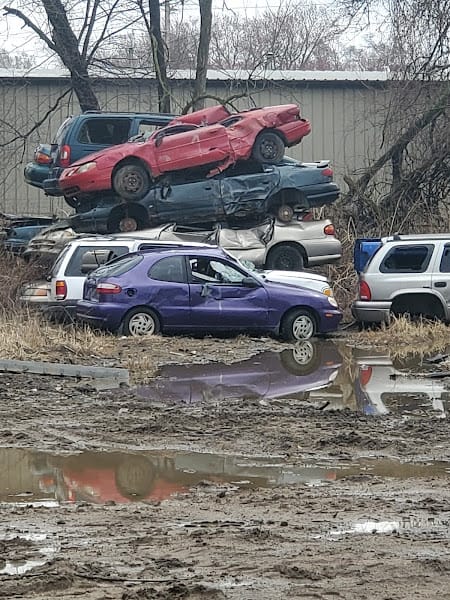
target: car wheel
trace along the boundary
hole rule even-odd
[[[285,204],[280,206],[277,210],[277,211],[276,215],[279,220],[284,223],[287,223],[291,221],[294,215],[294,209],[290,206]]]
[[[306,309],[297,309],[287,315],[282,322],[281,330],[281,334],[283,338],[289,341],[295,341],[308,340],[316,334],[317,330],[316,320],[312,313]]]
[[[131,164],[126,164],[118,168],[113,175],[113,189],[122,199],[133,201],[142,199],[147,193],[150,187],[150,175],[143,165],[136,163]]]
[[[278,163],[284,158],[285,146],[283,141],[280,136],[273,132],[267,131],[268,132],[263,132],[258,135],[255,142],[252,153],[254,159],[260,162],[273,163]]]
[[[277,270],[286,270],[299,271],[304,268],[304,263],[303,256],[299,248],[286,244],[282,244],[272,249],[270,252],[266,262],[266,268]]]
[[[124,335],[135,337],[139,337],[147,335],[154,335],[160,332],[160,323],[156,314],[150,309],[144,307],[140,307],[132,310],[126,315],[123,321],[123,331]]]
[[[313,373],[318,367],[320,363],[320,353],[319,346],[308,340],[296,343],[295,348],[283,350],[280,355],[281,362],[283,366],[290,374],[297,375],[307,375]]]
[[[131,455],[123,458],[116,467],[115,472],[115,477],[117,488],[124,498],[136,501],[144,499],[151,493],[156,475],[155,468],[152,462],[146,457]]]

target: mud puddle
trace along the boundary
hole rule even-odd
[[[450,462],[409,463],[385,459],[362,459],[355,461],[318,461],[301,464],[292,464],[282,456],[237,456],[208,453],[161,450],[136,453],[116,452],[86,452],[74,455],[64,456],[13,448],[2,448],[0,452],[1,471],[0,478],[0,502],[47,508],[66,502],[113,503],[123,503],[139,501],[162,501],[176,494],[187,494],[194,488],[218,489],[225,492],[230,489],[253,489],[302,484],[308,486],[326,485],[340,479],[355,478],[366,480],[376,477],[401,479],[416,478],[450,478]]]
[[[363,414],[377,416],[390,413],[404,415],[411,413],[427,416],[447,418],[450,408],[450,377],[445,377],[445,354],[435,360],[425,357],[414,357],[392,358],[389,353],[375,352],[371,349],[353,348],[327,340],[323,341],[306,341],[279,352],[266,351],[243,361],[230,364],[220,363],[185,365],[167,365],[160,369],[158,376],[151,384],[137,388],[138,395],[155,403],[178,403],[191,404],[209,401],[225,401],[229,399],[259,399],[263,402],[287,397],[317,404],[321,409],[334,410],[349,409]]]

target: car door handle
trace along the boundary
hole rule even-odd
[[[204,188],[204,189],[209,191],[213,189],[212,188],[211,186],[208,186]]]
[[[437,281],[439,282],[435,282],[434,285],[435,287],[442,288],[447,286],[447,283],[444,281]]]

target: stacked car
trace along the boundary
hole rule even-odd
[[[76,214],[42,231],[30,241],[22,256],[29,258],[56,258],[50,282],[26,288],[22,298],[33,302],[34,290],[42,305],[67,317],[66,304],[71,306],[70,316],[95,325],[135,336],[175,329],[221,328],[243,330],[268,331],[294,341],[337,328],[341,315],[326,279],[318,275],[307,276],[299,270],[339,260],[342,251],[331,220],[314,221],[310,210],[334,202],[340,193],[328,161],[303,163],[284,156],[285,148],[299,143],[312,130],[309,122],[301,116],[299,106],[288,104],[232,113],[221,105],[184,115],[85,113],[64,121],[52,145],[40,144],[33,162],[25,168],[26,181],[52,195],[63,195]],[[68,259],[75,250],[78,288],[73,288]],[[110,249],[123,248],[109,266]],[[116,233],[134,238],[113,238]],[[96,247],[86,249],[83,240]],[[222,312],[229,300],[229,313]],[[86,237],[87,233],[98,235],[95,239]]]

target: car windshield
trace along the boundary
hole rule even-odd
[[[101,266],[91,273],[92,276],[97,277],[119,276],[129,271],[140,263],[144,257],[140,254],[132,254],[120,257],[119,257],[106,264]]]

